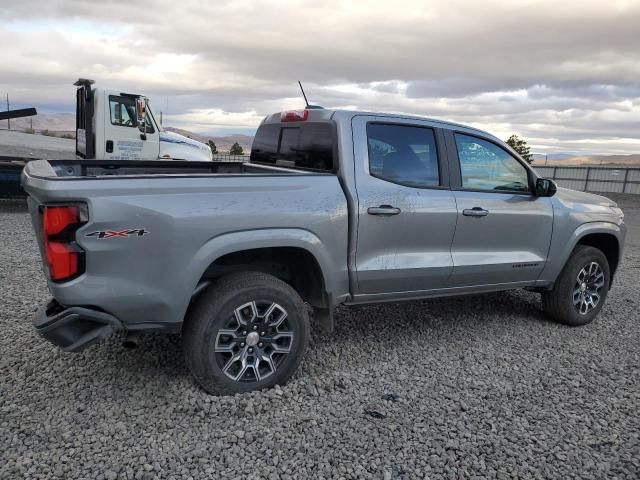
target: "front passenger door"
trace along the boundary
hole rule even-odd
[[[456,178],[452,180],[458,212],[458,219],[452,246],[452,254],[454,266],[449,287],[456,287],[487,285],[535,281],[544,268],[547,257],[552,233],[553,211],[550,198],[535,196],[532,191],[530,178],[532,174],[527,167],[494,140],[464,133],[455,133],[448,131],[448,152],[453,155],[452,163]]]

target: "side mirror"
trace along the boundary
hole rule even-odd
[[[140,136],[141,140],[146,140],[146,103],[147,101],[145,97],[138,97],[136,100],[136,110],[137,124],[141,134]]]
[[[550,197],[554,195],[557,191],[557,186],[554,181],[549,179],[543,178],[536,178],[535,191],[536,196],[545,197]]]
[[[137,123],[140,129],[143,130],[146,128],[146,99],[143,97],[138,97],[136,100],[136,111]]]

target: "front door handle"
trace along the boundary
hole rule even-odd
[[[381,205],[378,207],[369,207],[366,212],[371,215],[388,216],[392,216],[401,213],[400,208],[393,207],[389,205]]]
[[[463,212],[464,217],[465,216],[478,217],[483,217],[489,215],[489,211],[484,209],[480,207],[474,207],[471,209],[464,209]]]

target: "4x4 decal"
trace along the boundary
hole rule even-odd
[[[85,234],[85,237],[95,237],[99,239],[118,238],[127,238],[130,236],[135,236],[140,237],[146,234],[151,233],[143,228],[136,229],[111,230],[101,231],[97,231]]]

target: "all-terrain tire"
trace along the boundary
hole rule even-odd
[[[271,275],[258,272],[239,272],[222,277],[200,294],[189,311],[183,327],[183,348],[187,364],[198,384],[208,392],[217,395],[225,395],[269,388],[277,384],[283,385],[297,369],[309,341],[309,317],[304,302],[290,285]]]
[[[610,268],[606,257],[601,250],[590,246],[578,245],[573,252],[557,279],[552,290],[542,294],[542,304],[544,311],[556,321],[571,326],[579,326],[588,324],[596,317],[602,308],[608,292],[610,283]],[[585,282],[578,280],[583,271],[588,273],[589,269],[597,271],[593,263],[597,265],[599,287],[597,291],[598,299],[595,305],[591,306],[589,301],[585,311],[583,300],[585,295],[589,295],[590,290],[586,286],[591,276],[584,277]]]

